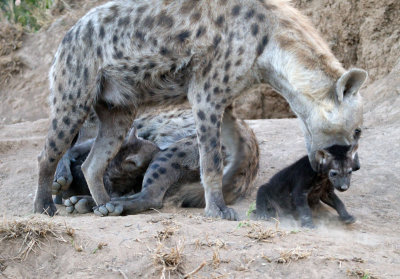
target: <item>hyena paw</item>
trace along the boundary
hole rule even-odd
[[[57,174],[56,172],[56,177],[55,175],[54,180],[52,186],[52,193],[53,195],[57,195],[61,193],[61,191],[64,191],[68,189],[72,182],[72,180],[73,180],[71,175],[67,175]]]
[[[276,210],[274,208],[270,208],[266,207],[268,208],[260,208],[255,210],[254,212],[257,219],[262,220],[267,220],[273,217],[276,217]]]
[[[34,213],[39,213],[46,214],[50,216],[54,216],[56,214],[57,210],[57,209],[51,197],[48,199],[36,198],[36,199],[34,203]]]
[[[306,228],[313,229],[315,228],[315,226],[311,218],[302,218],[301,222],[301,226]]]
[[[74,196],[71,197],[65,200],[64,204],[66,207],[66,211],[69,213],[76,213],[83,214],[91,212],[95,202],[87,198],[81,198]]]
[[[340,217],[340,219],[343,223],[348,224],[352,224],[356,222],[356,218],[354,216],[350,215],[342,217]]]
[[[236,221],[239,219],[237,214],[235,210],[231,208],[227,207],[220,208],[216,206],[215,206],[205,210],[205,214],[207,217],[220,218],[228,220]]]
[[[259,220],[267,220],[271,217],[269,213],[268,215],[268,212],[260,212],[256,211],[255,214],[256,212],[256,218]]]
[[[99,216],[120,216],[123,210],[123,206],[117,202],[109,202],[104,205],[96,206],[94,209],[94,213]]]

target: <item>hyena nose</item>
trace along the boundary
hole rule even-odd
[[[350,187],[346,184],[344,184],[341,186],[341,190],[345,191],[346,190]]]

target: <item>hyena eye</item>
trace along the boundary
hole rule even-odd
[[[336,177],[338,175],[338,171],[332,170],[329,172],[329,176],[332,177]]]
[[[354,131],[354,135],[353,136],[355,140],[358,140],[360,138],[361,134],[361,128],[356,128]]]

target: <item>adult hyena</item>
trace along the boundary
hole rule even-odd
[[[103,205],[110,201],[102,180],[104,169],[119,149],[139,106],[165,105],[178,102],[188,97],[195,117],[200,157],[201,178],[205,191],[205,215],[233,219],[237,218],[235,212],[225,205],[222,195],[222,168],[220,135],[225,125],[221,125],[221,119],[225,109],[249,84],[262,81],[268,83],[284,96],[303,124],[309,159],[315,169],[315,151],[338,143],[344,145],[353,143],[353,131],[362,124],[362,103],[358,91],[366,78],[366,72],[358,69],[345,70],[306,19],[286,1],[271,0],[257,1],[222,0],[208,1],[183,0],[171,1],[151,0],[139,1],[114,1],[93,9],[76,23],[67,33],[57,51],[50,73],[51,102],[52,106],[51,123],[44,149],[39,158],[39,181],[34,206],[35,212],[46,212],[52,216],[56,209],[51,198],[52,179],[58,160],[69,146],[92,106],[101,121],[99,132],[92,149],[82,168],[91,192],[97,205]],[[121,200],[112,205],[124,205]]]

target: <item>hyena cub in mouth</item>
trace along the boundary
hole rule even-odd
[[[107,193],[111,196],[113,201],[119,201],[124,205],[106,209],[101,206],[94,210],[95,214],[102,216],[111,212],[116,215],[123,213],[128,214],[134,214],[153,208],[160,208],[166,199],[184,207],[205,207],[204,190],[200,183],[199,153],[194,120],[191,110],[177,110],[164,113],[151,113],[135,120],[134,124],[137,133],[131,132],[114,159],[108,165],[103,178]],[[229,108],[223,115],[223,123],[229,122],[234,125],[226,124],[229,129],[223,129],[221,134],[224,165],[223,188],[224,203],[230,204],[245,194],[252,185],[258,171],[259,153],[257,141],[253,132],[244,121],[236,119]],[[64,197],[68,212],[84,213],[91,212],[96,203],[92,197],[81,169],[83,163],[88,155],[94,139],[73,145],[59,163],[53,185],[53,194],[59,195],[58,203],[60,203],[60,196]],[[233,152],[227,152],[225,145],[233,141],[238,148]]]
[[[335,189],[341,192],[346,191],[350,186],[351,174],[360,168],[357,151],[358,144],[351,146],[346,146],[336,145],[317,151],[316,155],[316,159],[319,164],[317,172],[313,170],[306,155],[291,165],[282,170],[273,176],[269,182],[260,187],[257,194],[256,207],[256,214],[258,218],[263,219],[270,217],[275,217],[277,213],[281,210],[292,213],[297,213],[302,226],[313,228],[314,226],[312,219],[311,209],[317,206],[321,201],[335,209],[338,213],[340,218],[345,224],[355,223],[355,218],[348,213],[343,203],[335,193]]]

